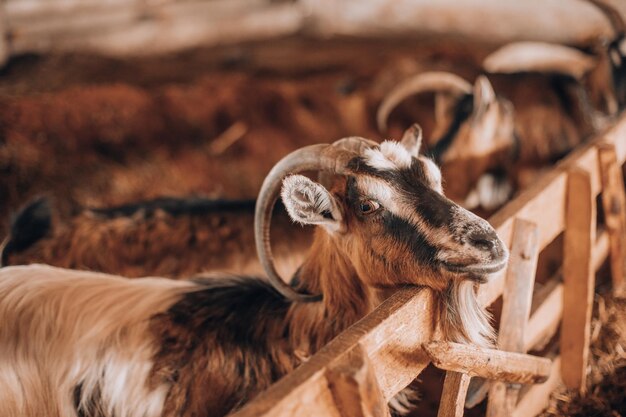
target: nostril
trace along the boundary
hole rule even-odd
[[[469,240],[473,246],[479,249],[486,251],[493,252],[496,247],[497,243],[497,236],[493,233],[489,233],[481,232],[479,233],[475,233],[469,236]]]
[[[486,251],[491,251],[495,246],[495,242],[491,240],[481,239],[477,239],[479,240],[472,240],[473,245],[477,247]]]

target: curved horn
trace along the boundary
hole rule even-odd
[[[11,236],[9,234],[0,244],[0,268],[6,266],[7,257],[5,253],[5,250],[10,240]]]
[[[626,34],[626,23],[620,13],[611,5],[603,1],[595,0],[586,0],[590,3],[597,7],[604,15],[610,23],[614,32],[615,39],[622,39]]]
[[[356,153],[357,154],[361,154],[365,149],[379,145],[375,141],[357,136],[352,136],[339,139],[332,144],[334,148]],[[327,188],[329,188],[332,184],[332,178],[334,174],[330,171],[322,170],[318,175],[318,182]]]
[[[424,92],[439,91],[449,91],[460,94],[471,94],[472,90],[472,85],[461,77],[451,73],[440,71],[422,73],[405,80],[395,87],[383,100],[377,111],[377,122],[379,130],[383,132],[387,130],[387,119],[394,108],[407,97]]]
[[[287,175],[304,171],[327,171],[337,174],[346,173],[345,168],[350,159],[357,154],[357,149],[362,149],[372,145],[368,142],[375,143],[362,138],[353,137],[342,139],[331,145],[325,144],[311,145],[297,150],[287,155],[276,164],[269,173],[263,183],[256,203],[254,230],[257,253],[261,263],[268,276],[270,282],[278,292],[291,301],[317,301],[321,299],[321,295],[310,295],[297,292],[280,277],[275,267],[270,242],[270,225],[273,207],[279,195],[283,180]]]
[[[504,46],[491,54],[483,61],[483,67],[487,72],[494,73],[544,72],[553,72],[568,75],[579,79],[596,65],[595,58],[573,48],[561,45],[539,42],[516,42]]]

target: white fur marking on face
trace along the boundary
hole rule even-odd
[[[426,173],[434,189],[441,194],[443,193],[442,184],[442,177],[441,172],[439,168],[430,158],[420,157],[420,160],[425,163],[426,167]]]
[[[365,150],[364,154],[364,158],[367,164],[373,168],[384,170],[394,170],[408,168],[411,166],[412,158],[411,154],[406,149],[403,145],[398,142],[392,141],[383,141],[379,148],[373,148]]]
[[[392,211],[397,211],[397,203],[401,198],[399,194],[383,181],[372,177],[360,177],[358,180],[359,188],[366,197],[375,199],[386,208]]]

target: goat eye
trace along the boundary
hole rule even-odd
[[[362,214],[371,214],[379,210],[380,206],[381,205],[377,202],[373,200],[362,200],[359,204],[359,208]]]

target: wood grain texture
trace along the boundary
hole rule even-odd
[[[435,2],[424,0],[394,0],[392,8],[389,1],[364,2],[357,0],[303,0],[297,1],[241,0],[184,1],[163,0],[154,2],[109,0],[101,1],[52,0],[43,2],[34,0],[9,0],[5,3],[12,36],[10,50],[14,53],[84,50],[119,55],[171,52],[185,48],[257,40],[306,32],[307,36],[326,38],[333,35],[374,36],[448,35],[452,34],[495,42],[532,39],[570,44],[587,43],[601,34],[610,35],[606,21],[597,9],[583,2],[573,5],[557,0],[528,0],[524,2],[489,0],[446,0]],[[542,9],[541,19],[535,12]],[[545,19],[551,15],[559,19]]]
[[[528,321],[525,334],[524,351],[528,351],[532,349],[542,350],[553,337],[558,329],[561,319],[563,286],[561,282],[561,273],[558,273],[545,283],[540,290],[535,291],[532,303],[535,308]],[[487,396],[493,381],[486,380],[481,378],[475,378],[471,381],[466,400],[466,408],[472,408],[484,400]]]
[[[554,357],[552,367],[548,379],[542,384],[533,385],[520,400],[515,410],[511,415],[513,417],[534,417],[539,414],[548,406],[551,394],[557,389],[562,382],[560,376],[561,364],[562,362],[560,357]]]
[[[516,219],[514,223],[513,241],[510,252],[509,266],[507,270],[498,338],[498,348],[505,351],[514,352],[525,352],[525,341],[526,329],[531,307],[536,270],[539,253],[538,238],[538,232],[536,224],[524,220]],[[519,386],[507,384],[500,381],[494,381],[489,392],[487,411],[487,417],[509,416],[514,409],[519,393]]]
[[[428,357],[416,347],[430,340],[433,336],[433,293],[427,290],[415,288],[408,288],[397,292],[379,306],[375,311],[346,330],[293,372],[283,378],[258,397],[233,415],[240,417],[248,417],[266,415],[277,416],[312,415],[337,415],[335,403],[325,377],[325,370],[345,360],[352,350],[360,345],[369,357],[372,370],[376,377],[383,396],[386,402],[412,381],[428,364]]]
[[[562,273],[559,271],[546,282],[533,295],[531,315],[528,321],[525,334],[524,351],[544,349],[546,345],[555,335],[561,322],[563,307],[563,294]],[[486,398],[493,381],[475,378],[471,381],[465,404],[466,408],[472,408],[481,402]],[[593,262],[594,270],[597,271],[608,255],[608,235],[607,231],[601,231],[598,235],[594,249]]]
[[[471,377],[467,374],[451,371],[447,371],[445,379],[440,404],[438,411],[438,417],[463,417],[464,409],[465,398]]]
[[[163,1],[156,2],[132,1],[81,2],[69,1],[34,2],[17,0],[6,5],[8,28],[13,35],[10,40],[10,49],[12,53],[63,51],[88,51],[117,56],[141,55],[166,53],[192,47],[217,45],[255,40],[264,40],[295,34],[302,28],[304,15],[301,7],[297,4],[264,0]]]
[[[585,3],[568,4],[566,8],[561,0],[527,0],[523,2],[490,0],[441,0],[434,2],[426,0],[393,0],[393,5],[387,1],[364,2],[359,0],[301,0],[317,18],[313,22],[315,31],[326,35],[373,36],[410,35],[414,33],[436,35],[451,35],[476,38],[489,42],[502,43],[518,40],[539,40],[569,44],[579,42],[606,31],[606,24],[599,12]],[[541,10],[542,19],[537,16],[536,10]]]
[[[618,164],[623,164],[626,159],[626,115],[622,115],[614,125],[603,132],[595,139],[580,147],[573,152],[548,173],[540,178],[535,184],[524,191],[516,198],[506,205],[489,219],[503,241],[510,246],[512,240],[513,222],[517,217],[535,222],[539,230],[539,246],[541,251],[565,229],[565,210],[568,172],[571,168],[578,167],[587,171],[591,177],[592,195],[597,196],[602,188],[599,169],[597,146],[600,142],[614,144]],[[491,275],[488,283],[480,287],[479,298],[483,305],[490,305],[502,294],[504,286],[505,271]]]
[[[484,348],[451,342],[432,342],[423,346],[434,366],[444,370],[465,373],[471,376],[476,376],[494,380],[516,383],[536,383],[545,381],[550,372],[551,361],[548,359],[530,355]]]
[[[605,222],[609,237],[613,291],[614,296],[626,298],[626,195],[621,168],[617,161],[615,145],[601,142],[598,146],[598,153],[602,183],[603,187],[602,200]]]
[[[340,361],[327,368],[326,373],[326,378],[338,411],[342,417],[390,417],[389,409],[381,392],[367,356],[363,348],[359,345],[353,349]]]
[[[560,281],[560,274],[545,284],[547,288],[545,294],[540,294],[540,296],[545,297],[530,317],[527,324],[524,339],[524,351],[535,349],[542,350],[545,346],[556,333],[562,317],[563,301],[563,285]]]
[[[562,368],[562,379],[570,389],[575,389],[581,392],[585,392],[585,381],[589,350],[590,328],[591,313],[595,283],[595,272],[592,265],[593,245],[595,241],[595,226],[596,218],[595,197],[592,192],[591,179],[587,171],[574,167],[569,174],[566,216],[566,225],[564,239],[564,253],[563,270],[564,280],[563,303],[563,316],[561,334],[561,355],[563,362],[568,365]]]

